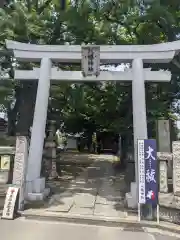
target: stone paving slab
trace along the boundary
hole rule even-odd
[[[98,194],[99,196],[107,198],[108,200],[115,201],[122,201],[123,197],[121,193],[118,191],[115,192],[113,189],[109,189],[107,192],[107,189],[100,189],[98,192]]]
[[[96,200],[96,204],[112,205],[118,204],[119,202],[119,205],[122,201],[122,197],[119,197],[105,196],[106,197],[97,195]]]
[[[81,194],[77,194],[73,197],[74,201],[75,204],[80,207],[86,207],[93,208],[95,203],[96,196],[92,195],[93,194],[83,193],[79,193]]]
[[[97,189],[83,188],[75,188],[72,190],[73,194],[88,194],[94,196],[98,195],[97,194]]]
[[[74,183],[71,183],[71,187],[76,188],[85,188],[89,189],[87,188],[92,189],[96,189],[97,191],[97,187],[98,187],[96,183],[91,183],[87,182],[83,183],[78,182]]]
[[[65,198],[54,199],[54,202],[51,202],[51,206],[50,207],[46,209],[46,211],[53,212],[68,212],[72,206],[74,202],[72,197],[63,197]]]
[[[71,209],[70,208],[69,214],[76,214],[89,215],[93,215],[93,213],[94,209],[92,208],[84,207],[80,207],[74,204]]]
[[[63,205],[52,206],[46,209],[46,211],[51,212],[62,212],[66,213],[69,212],[70,208],[71,208],[72,204],[71,205],[67,205],[61,204]]]
[[[115,207],[111,205],[95,204],[94,215],[106,216],[115,217],[124,217],[125,215],[124,211],[119,211],[114,208]]]
[[[73,180],[71,183],[71,186],[79,188],[78,187],[84,188],[95,189],[97,190],[98,189],[100,184],[99,185],[99,181],[87,179],[89,180],[85,181],[84,179],[75,179],[77,180]]]
[[[49,204],[53,203],[53,201],[61,202],[63,200],[61,199],[68,198],[69,197],[70,199],[73,195],[73,192],[71,191],[66,191],[62,192],[58,194],[54,194],[51,198],[49,202]]]

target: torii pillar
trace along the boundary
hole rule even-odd
[[[146,139],[148,138],[147,127],[146,104],[145,89],[144,73],[143,68],[143,60],[139,58],[132,60],[133,81],[132,82],[132,95],[133,115],[133,124],[134,144],[134,149],[135,169],[135,176],[137,179],[138,173],[138,167],[137,160],[138,162],[137,155],[137,143],[138,139]]]
[[[34,116],[32,128],[30,145],[28,161],[28,167],[27,176],[26,180],[29,182],[39,178],[40,176],[41,162],[44,144],[45,133],[47,114],[48,105],[49,97],[50,82],[51,76],[51,60],[48,58],[43,58],[41,61],[40,73],[39,78],[37,93],[35,108],[34,112]]]

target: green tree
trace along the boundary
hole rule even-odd
[[[150,44],[178,40],[180,31],[180,4],[178,0],[171,1],[163,0],[155,0],[150,4],[135,3],[136,1],[128,1],[116,0],[118,1],[79,0],[73,2],[66,11],[61,11],[60,1],[49,0],[43,1],[38,0],[34,1],[22,0],[20,1],[10,1],[0,12],[0,43],[3,49],[5,46],[5,39],[11,39],[23,42],[39,44],[80,44],[84,43],[99,44]],[[96,83],[73,84],[61,83],[51,88],[51,95],[48,114],[49,118],[54,118],[60,121],[65,121],[69,131],[79,131],[86,127],[94,129],[117,131],[130,138],[132,134],[132,103],[131,88],[130,84],[124,84],[108,82]],[[150,137],[154,136],[155,132],[154,122],[159,117],[166,117],[174,119],[174,113],[179,110],[173,105],[179,98],[179,69],[173,64],[164,64],[146,65],[154,69],[168,69],[172,71],[172,79],[171,83],[157,84],[150,83],[146,85],[147,111]],[[8,99],[6,96],[20,90],[16,97],[21,95],[21,99],[25,97],[27,87],[23,82],[18,85],[14,83],[12,74],[12,84],[8,89],[8,93],[3,89],[4,85],[0,87],[3,96],[1,100]],[[65,66],[60,64],[56,66],[62,69],[79,69],[79,66],[71,65]],[[5,69],[12,69],[12,64],[14,59],[9,57],[6,62]],[[33,64],[22,66],[22,63],[19,68],[32,68]],[[21,107],[17,107],[15,117],[16,119]],[[33,106],[32,102],[27,100],[27,104]],[[28,115],[24,112],[21,119]],[[36,91],[36,87],[33,88],[34,96]]]

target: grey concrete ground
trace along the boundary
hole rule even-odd
[[[0,240],[20,240],[24,239],[29,240],[35,239],[40,240],[58,239],[65,240],[85,240],[83,239],[90,240],[125,240],[123,239],[130,240],[134,239],[143,240],[175,240],[179,239],[180,235],[173,236],[172,237],[170,233],[166,233],[164,236],[155,229],[152,232],[147,229],[143,229],[147,232],[137,232],[125,231],[120,227],[112,228],[114,227],[108,227],[87,225],[73,224],[67,223],[53,222],[25,220],[21,218],[13,221],[0,220]]]

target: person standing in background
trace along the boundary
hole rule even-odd
[[[63,151],[65,150],[67,143],[67,137],[63,127],[62,128],[57,130],[56,133],[56,138],[57,146],[58,150]]]
[[[92,147],[93,153],[96,153],[97,151],[97,135],[95,131],[92,135]]]

